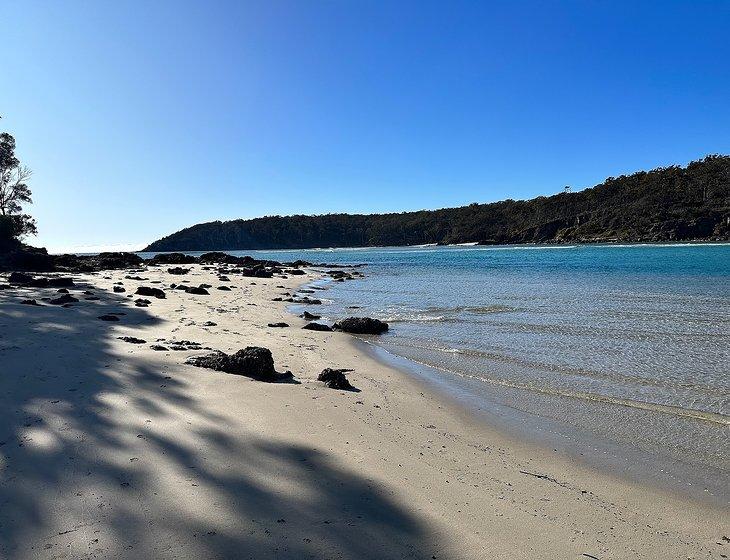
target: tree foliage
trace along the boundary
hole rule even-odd
[[[523,201],[508,200],[489,204],[472,204],[464,207],[438,210],[368,215],[331,214],[316,216],[271,216],[249,220],[217,221],[192,226],[153,243],[146,249],[152,251],[193,250],[219,250],[403,245],[465,243],[542,243],[620,241],[653,241],[703,239],[728,239],[730,235],[730,156],[709,156],[684,167],[674,166],[607,179],[603,184],[578,192],[562,192],[552,196]]]
[[[15,153],[16,142],[13,136],[7,133],[0,133],[0,241],[19,238],[28,235],[37,233],[35,220],[28,215],[21,213],[23,204],[32,203],[30,187],[25,182],[33,175],[29,168],[21,164]]]

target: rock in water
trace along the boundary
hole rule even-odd
[[[357,391],[357,389],[350,384],[345,375],[346,372],[353,371],[346,369],[339,369],[325,368],[319,375],[317,379],[324,382],[327,387],[340,390]]]
[[[303,311],[305,312],[299,317],[310,320],[317,320],[321,318],[321,315],[319,315],[313,314],[307,311]]]
[[[321,331],[325,332],[326,331],[332,331],[332,328],[327,325],[314,322],[310,322],[302,327],[304,329],[308,330]]]
[[[34,299],[25,299],[27,300],[23,300],[19,303],[26,305],[39,306],[40,304]]]
[[[247,347],[231,355],[218,351],[208,355],[189,357],[186,363],[197,366],[233,374],[240,375],[263,381],[273,382],[291,379],[291,372],[280,373],[276,372],[272,355],[269,349],[261,347]]]
[[[333,330],[337,330],[355,334],[380,334],[388,330],[388,324],[377,319],[366,317],[350,317],[338,322],[333,325]]]
[[[113,286],[113,292],[116,293],[122,293],[126,292],[126,289],[124,287],[120,286]]]
[[[145,286],[141,286],[137,288],[135,295],[149,296],[154,297],[160,299],[165,299],[166,297],[164,291],[158,288],[149,287]]]

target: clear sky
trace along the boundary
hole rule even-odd
[[[580,189],[622,173],[691,161],[710,153],[730,153],[730,2],[544,1],[539,2],[307,0],[277,1],[0,1],[3,46],[0,55],[0,129],[16,135],[19,156],[36,172],[31,182],[40,234],[32,243],[56,250],[106,246],[139,246],[196,222],[273,214],[394,211],[442,207],[555,193],[567,184]]]

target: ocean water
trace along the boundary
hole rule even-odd
[[[436,381],[443,388],[468,397],[476,408],[530,427],[539,438],[565,444],[590,438],[595,451],[597,441],[639,451],[647,465],[659,459],[703,469],[706,491],[716,493],[727,483],[730,462],[730,244],[534,246],[479,247],[475,246],[383,248],[294,251],[246,251],[239,253],[279,260],[303,259],[315,262],[363,264],[364,279],[340,283],[319,281],[325,303],[318,311],[330,320],[352,315],[374,316],[390,322],[389,334],[369,340],[382,356],[386,354],[415,365],[410,371]]]

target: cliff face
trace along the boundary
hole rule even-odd
[[[333,214],[317,216],[273,216],[247,220],[219,221],[200,224],[184,229],[150,244],[145,251],[220,250],[405,245],[433,243],[548,243],[618,241],[630,242],[649,241],[730,240],[730,156],[709,156],[683,167],[675,166],[608,179],[600,185],[575,193],[565,193],[523,201],[508,200],[489,204],[472,204],[465,207],[427,211],[365,215]]]

